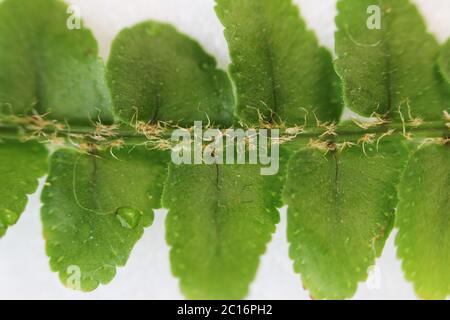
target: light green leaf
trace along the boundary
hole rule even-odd
[[[260,167],[251,165],[211,165],[179,166],[171,165],[169,172],[169,176],[163,197],[164,206],[170,210],[167,219],[167,240],[171,248],[172,271],[180,280],[183,293],[190,299],[240,299],[246,296],[249,285],[255,276],[260,257],[264,252],[279,219],[276,196],[271,194],[268,180],[260,174]]]
[[[0,140],[0,175],[2,184],[0,192],[0,238],[4,235],[8,227],[15,224],[24,210],[27,203],[27,196],[35,192],[38,186],[38,178],[44,176],[47,168],[47,152],[44,146],[33,142],[23,143],[12,140]]]
[[[112,46],[110,58],[108,64],[108,80],[112,92],[114,105],[116,113],[123,121],[128,122],[137,118],[146,122],[169,121],[190,126],[195,121],[211,122],[221,125],[231,125],[234,100],[229,79],[223,71],[217,69],[215,59],[206,53],[197,42],[178,32],[172,26],[155,22],[145,22],[128,29],[124,29],[117,37]]]
[[[61,279],[67,286],[85,291],[92,291],[100,284],[108,284],[115,275],[116,267],[124,266],[134,245],[142,235],[144,227],[151,225],[153,218],[153,209],[161,207],[160,198],[167,169],[166,154],[147,150],[126,148],[120,151],[115,151],[116,159],[107,153],[99,156],[92,156],[65,149],[57,152],[52,156],[49,177],[42,196],[42,218],[44,226],[44,235],[47,241],[47,250],[52,270],[59,273]],[[77,269],[80,273],[78,289],[73,274]]]
[[[420,297],[430,299],[444,299],[450,295],[450,195],[450,152],[449,145],[430,145],[422,148],[413,155],[404,174],[399,190],[399,201],[396,223],[399,230],[396,242],[398,249],[398,255],[403,261],[403,269],[408,279],[413,282],[417,293]]]
[[[323,121],[338,120],[341,112],[341,107],[338,99],[336,77],[332,65],[330,52],[320,47],[313,32],[309,31],[300,16],[297,7],[293,5],[291,0],[217,0],[216,12],[225,28],[225,36],[228,42],[232,63],[230,67],[230,73],[236,85],[238,99],[237,112],[238,116],[247,123],[257,125],[260,120],[259,112],[265,121],[278,122],[284,121],[289,125],[297,125],[304,124],[305,111],[309,111],[310,119],[314,119],[313,112]]]
[[[110,100],[104,77],[104,66],[97,56],[97,44],[90,31],[83,29],[68,30],[67,21],[70,17],[67,11],[67,5],[58,0],[4,0],[0,5],[0,112],[25,115],[35,110],[41,115],[50,113],[49,117],[60,120],[68,120],[72,123],[89,123],[90,119],[97,120],[99,113],[104,120],[112,120],[109,110]]]
[[[360,146],[355,146],[340,153],[331,152],[326,155],[321,151],[306,149],[297,153],[290,161],[284,195],[285,201],[288,205],[288,240],[290,244],[290,255],[293,260],[295,271],[301,273],[303,284],[316,299],[338,299],[349,298],[355,293],[358,282],[366,279],[368,270],[382,250],[384,243],[392,227],[397,198],[396,188],[407,152],[401,144],[386,141],[379,144],[379,151],[373,146],[366,146],[367,157]]]
[[[338,5],[339,13],[336,20],[338,30],[336,34],[336,52],[338,56],[336,68],[344,83],[344,98],[346,105],[359,114],[370,117],[374,111],[381,115],[388,114],[389,118],[399,119],[398,109],[407,118],[409,105],[412,117],[419,117],[427,121],[440,120],[443,111],[450,107],[450,92],[436,68],[436,61],[439,51],[439,45],[435,38],[427,32],[425,24],[416,7],[407,0],[339,0]],[[377,13],[379,13],[380,29],[377,29]]]

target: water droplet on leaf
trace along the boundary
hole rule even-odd
[[[20,216],[16,213],[9,210],[5,210],[3,213],[3,222],[7,224],[8,225],[13,225],[18,221],[19,217]]]
[[[159,34],[161,30],[160,26],[159,26],[156,24],[150,24],[152,25],[147,25],[145,29],[146,34],[150,36],[155,36]]]
[[[206,70],[207,69],[211,68],[210,67],[210,64],[207,62],[202,62],[200,65],[201,68]]]
[[[126,207],[122,207],[122,208],[117,209],[116,214],[117,219],[118,219],[123,227],[131,229],[136,227],[139,223],[141,220],[142,216],[142,212],[136,209]]]

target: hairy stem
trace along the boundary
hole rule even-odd
[[[41,128],[34,125],[21,125],[9,123],[0,123],[0,139],[35,139],[44,142],[51,142],[56,139],[69,139],[74,143],[109,144],[119,140],[124,144],[131,145],[148,143],[157,145],[163,141],[170,142],[173,131],[180,128],[172,126],[160,126],[151,124],[147,125],[147,129],[127,126],[117,126],[111,127],[103,126],[99,129],[98,125],[86,126],[66,126],[58,128],[52,124]],[[336,140],[354,142],[366,135],[385,136],[396,134],[411,138],[419,134],[421,138],[437,138],[441,137],[448,138],[449,134],[449,127],[443,120],[433,122],[424,122],[420,124],[404,123],[389,123],[368,125],[368,127],[362,127],[352,124],[345,124],[337,126],[330,124],[317,124],[316,126],[287,128],[283,127],[263,127],[270,130],[279,129],[281,140],[308,139],[326,139],[332,137]],[[216,129],[223,132],[227,129]],[[191,130],[190,127],[184,130]]]

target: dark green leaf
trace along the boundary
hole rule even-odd
[[[0,238],[4,235],[8,227],[15,224],[24,210],[27,203],[27,196],[35,192],[38,185],[38,178],[44,176],[47,169],[47,152],[44,146],[33,142],[23,143],[11,140],[0,141],[0,175],[2,184],[0,192]]]
[[[336,50],[338,57],[336,68],[344,83],[344,98],[346,105],[359,114],[370,117],[375,112],[396,119],[400,119],[399,108],[406,119],[410,110],[412,117],[419,117],[428,121],[441,120],[443,110],[448,110],[450,105],[450,92],[436,68],[436,61],[439,51],[439,45],[435,38],[427,32],[425,24],[416,7],[407,0],[383,0],[379,1],[365,0],[339,0],[338,5],[339,13],[336,20],[338,30],[336,34]],[[379,13],[380,29],[376,28],[377,11]]]
[[[167,240],[171,248],[171,260],[173,273],[180,279],[182,291],[189,299],[240,299],[246,296],[249,285],[255,276],[260,257],[264,252],[279,219],[276,196],[269,192],[274,186],[269,184],[267,177],[260,176],[260,167],[252,165],[217,165],[177,166],[171,165],[169,172],[169,177],[163,198],[164,206],[170,210],[167,220]]]
[[[450,83],[450,40],[448,40],[443,46],[442,48],[438,59],[438,63],[441,73],[448,83]]]
[[[302,274],[303,285],[309,290],[315,299],[338,299],[349,298],[355,293],[358,282],[366,279],[368,268],[375,263],[375,258],[379,255],[392,226],[397,199],[396,187],[407,153],[401,144],[384,142],[379,144],[379,151],[373,146],[366,146],[367,157],[360,146],[355,146],[339,153],[332,152],[325,155],[320,151],[306,149],[299,152],[291,159],[284,194],[285,201],[288,205],[288,239],[290,243],[290,255],[294,262],[295,271]]]
[[[166,154],[153,151],[137,149],[125,149],[115,152],[117,159],[106,153],[99,156],[92,156],[65,149],[57,152],[52,156],[49,177],[42,196],[42,218],[44,226],[44,234],[47,241],[47,251],[52,269],[60,274],[61,280],[68,286],[73,287],[73,270],[80,270],[79,289],[86,291],[94,290],[100,283],[105,284],[111,281],[115,274],[116,266],[124,266],[136,241],[142,236],[144,227],[149,226],[153,220],[153,209],[161,207],[160,198],[167,169]]]
[[[124,30],[118,35],[112,46],[111,54],[108,64],[108,79],[112,93],[116,113],[123,121],[128,122],[138,119],[146,122],[169,121],[191,126],[194,121],[202,121],[206,124],[209,120],[220,125],[232,125],[233,97],[230,83],[226,74],[216,68],[216,61],[201,48],[197,42],[178,32],[172,26],[155,22],[146,22]]]
[[[103,64],[97,56],[97,44],[90,31],[83,29],[69,30],[67,26],[67,5],[58,0],[4,0],[0,4],[0,112],[18,115],[24,115],[35,111],[42,115],[50,113],[49,117],[60,120],[68,120],[72,123],[89,123],[89,119],[96,120],[99,114],[104,120],[112,120],[109,110],[110,100],[105,81]]]
[[[278,122],[285,122],[289,125],[297,125],[304,124],[305,112],[309,112],[310,120],[314,119],[313,112],[323,121],[338,121],[341,111],[341,107],[337,100],[337,85],[330,54],[326,49],[320,47],[313,32],[307,30],[305,23],[300,17],[298,9],[293,5],[291,0],[217,0],[216,12],[225,28],[225,36],[228,42],[232,63],[229,70],[237,88],[238,101],[237,112],[240,118],[246,122],[254,125],[259,123],[261,114],[265,121]]]

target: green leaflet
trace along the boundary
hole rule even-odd
[[[450,40],[449,40],[442,46],[441,51],[438,59],[438,63],[441,73],[448,83],[450,83]]]
[[[254,279],[259,262],[259,258],[264,252],[279,219],[276,197],[270,193],[268,180],[260,175],[260,166],[244,165],[177,166],[171,165],[169,172],[169,176],[163,198],[163,203],[169,210],[167,221],[167,241],[172,248],[171,253],[172,270],[175,275],[180,278],[182,291],[189,299],[240,299],[246,296],[250,282]]]
[[[341,299],[351,297],[356,290],[358,282],[366,279],[368,267],[374,264],[376,257],[380,254],[393,223],[394,212],[397,202],[397,193],[396,188],[407,152],[401,144],[385,142],[379,144],[379,152],[374,146],[366,147],[367,157],[359,146],[347,149],[341,153],[330,153],[325,155],[320,151],[306,149],[299,152],[291,159],[284,194],[285,201],[288,205],[288,240],[290,244],[290,255],[294,262],[295,271],[302,274],[302,282],[315,299]]]
[[[8,227],[15,224],[24,210],[27,202],[27,195],[34,193],[38,186],[38,178],[44,176],[47,168],[47,152],[44,146],[33,142],[25,143],[7,140],[5,141],[0,141],[0,174],[2,185],[0,192],[0,238],[4,235]]]
[[[338,56],[336,63],[336,69],[344,84],[344,101],[354,111],[365,116],[370,116],[375,110],[378,114],[387,115],[391,118],[399,119],[399,108],[406,119],[408,116],[408,103],[413,117],[419,117],[426,121],[441,120],[443,110],[449,109],[450,103],[450,92],[437,71],[435,64],[439,51],[439,45],[433,36],[427,32],[423,19],[413,4],[408,0],[339,0],[338,5],[339,13],[336,20],[338,30],[336,34],[336,52]],[[374,26],[373,4],[377,4],[381,11],[381,29],[369,29],[367,25]]]
[[[116,267],[125,264],[135,243],[142,236],[143,228],[152,224],[153,218],[153,209],[161,207],[160,199],[167,168],[166,161],[166,154],[148,150],[127,148],[115,153],[119,160],[106,153],[99,156],[90,156],[66,149],[58,151],[52,156],[49,177],[42,196],[42,218],[50,263],[53,271],[59,272],[61,280],[69,287],[77,288],[76,272],[80,271],[79,288],[85,291],[94,290],[100,283],[105,284],[111,281],[115,274]]]
[[[256,125],[260,123],[260,114],[266,122],[285,122],[289,125],[303,125],[305,121],[305,112],[309,112],[310,120],[314,121],[313,112],[323,121],[338,121],[342,109],[338,100],[336,76],[333,69],[330,52],[320,47],[313,32],[307,30],[304,22],[300,17],[297,7],[293,5],[291,0],[217,0],[216,12],[225,28],[225,36],[228,42],[232,63],[230,67],[230,73],[236,85],[238,101],[237,112],[240,119],[249,124]]]
[[[449,191],[450,181],[449,161],[450,157],[450,150],[448,145],[430,145],[422,148],[413,155],[404,174],[399,190],[399,201],[396,223],[399,230],[396,242],[398,249],[398,255],[403,261],[403,268],[407,278],[414,283],[416,292],[420,297],[430,299],[444,299],[450,295],[450,275],[449,271],[450,261],[450,195]]]
[[[9,113],[17,115],[26,115],[35,110],[41,115],[50,113],[49,117],[60,120],[67,120],[71,123],[89,123],[89,119],[96,120],[99,114],[103,120],[111,120],[111,116],[108,110],[110,104],[109,95],[104,78],[104,66],[97,56],[97,44],[90,31],[83,29],[69,30],[67,26],[67,5],[57,0],[6,0],[0,3],[0,82],[0,113]]]
[[[194,121],[202,121],[206,124],[209,120],[216,124],[227,126],[232,124],[232,117],[234,100],[229,79],[224,72],[216,68],[216,61],[201,48],[198,43],[184,35],[177,32],[172,26],[155,22],[144,22],[121,32],[114,41],[108,65],[108,80],[112,93],[115,110],[120,119],[126,122],[138,119],[146,122],[169,121],[182,125],[191,126]]]

